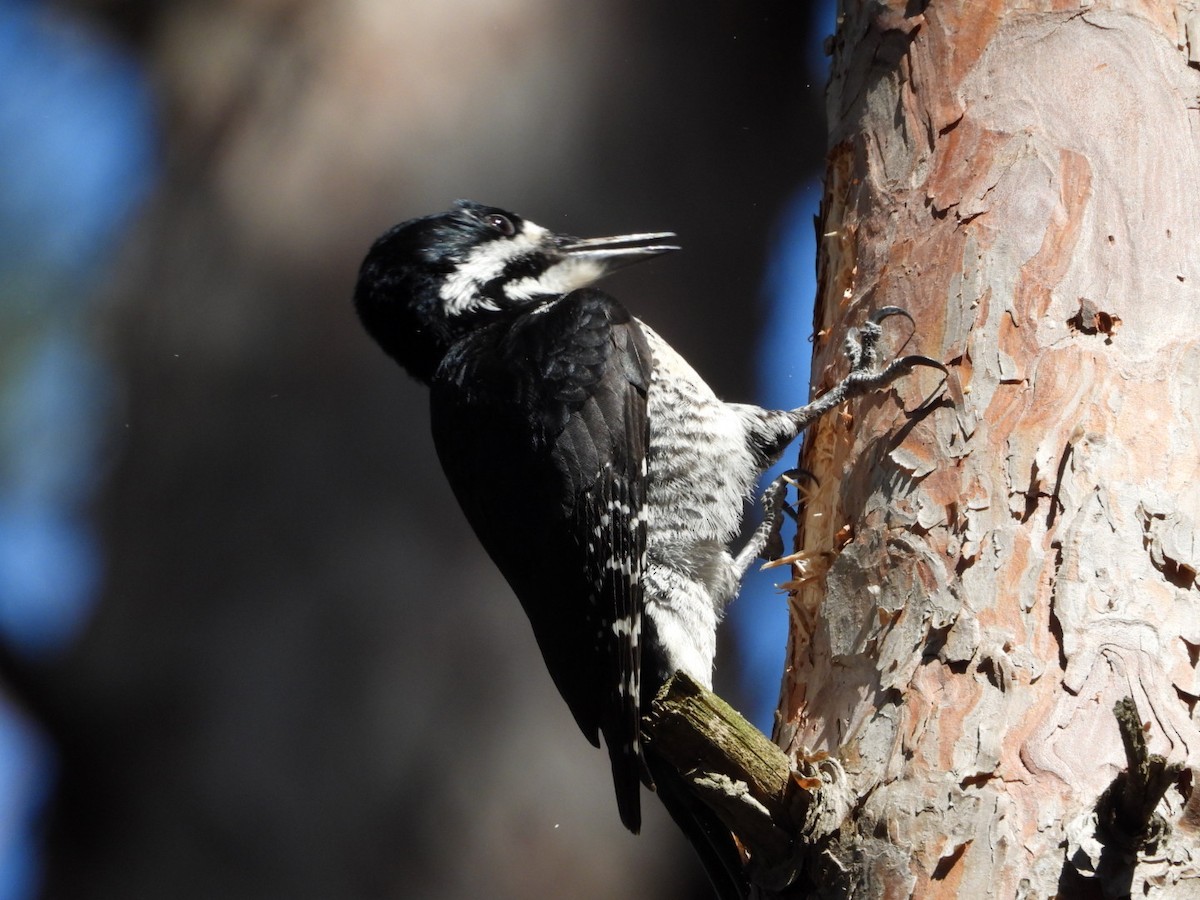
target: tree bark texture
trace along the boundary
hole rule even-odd
[[[1200,798],[1193,795],[1200,750],[1196,702],[1200,694],[1200,533],[1200,10],[1190,2],[1024,3],[1007,0],[913,3],[843,0],[829,92],[830,147],[822,222],[813,388],[826,390],[845,369],[841,337],[873,307],[899,304],[917,320],[913,335],[890,318],[884,338],[892,352],[920,352],[944,361],[951,371],[939,393],[936,373],[923,370],[815,425],[801,462],[820,482],[807,494],[792,583],[790,648],[776,739],[792,756],[826,750],[842,762],[855,799],[839,829],[807,861],[817,894],[884,897],[1200,896]],[[1150,750],[1175,766],[1156,811],[1163,830],[1121,838],[1099,820],[1096,805],[1129,766],[1113,705],[1132,697]]]

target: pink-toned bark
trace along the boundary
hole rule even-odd
[[[1101,853],[1090,814],[1125,762],[1112,705],[1133,696],[1153,751],[1194,771],[1200,764],[1200,675],[1200,102],[1200,14],[1179,3],[932,2],[921,15],[845,0],[829,97],[831,145],[823,219],[814,382],[823,390],[843,372],[841,337],[873,307],[902,305],[918,323],[905,351],[934,356],[951,368],[945,386],[927,369],[815,426],[802,464],[818,476],[803,518],[791,599],[792,629],[777,739],[791,754],[825,749],[839,757],[859,802],[844,822],[833,852],[870,897],[1048,897],[1084,889],[1115,891],[1112,880],[1091,877]],[[1200,896],[1200,845],[1187,772],[1157,807],[1171,835],[1140,855],[1123,890],[1150,897]],[[901,319],[889,319],[889,349],[895,353],[909,334]],[[941,390],[930,410],[911,414]]]

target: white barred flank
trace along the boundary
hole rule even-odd
[[[751,496],[764,465],[754,446],[794,437],[797,430],[788,413],[769,413],[754,406],[722,403],[690,365],[654,331],[642,323],[654,360],[648,403],[650,434],[646,480],[647,561],[644,566],[645,613],[655,625],[657,664],[665,674],[682,669],[702,684],[711,685],[718,621],[740,586],[729,546],[741,529],[746,500]]]

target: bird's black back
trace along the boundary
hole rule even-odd
[[[553,680],[586,737],[595,745],[603,732],[611,760],[621,818],[635,832],[640,825],[639,782],[646,777],[639,746],[639,642],[646,532],[643,510],[649,430],[646,407],[652,362],[641,327],[618,302],[601,291],[583,288],[534,311],[501,318],[461,338],[446,355],[431,381],[431,414],[434,440],[447,476],[471,525],[524,607]]]

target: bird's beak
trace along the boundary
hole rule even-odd
[[[678,245],[648,243],[677,236],[670,232],[623,235],[597,238],[583,239],[565,236],[560,238],[559,250],[573,259],[594,261],[603,267],[604,271],[610,271],[643,260],[681,249]]]

